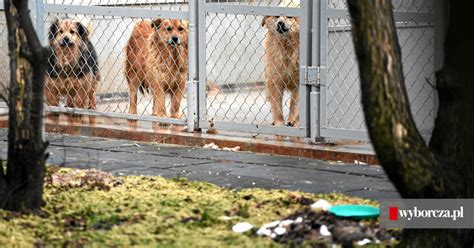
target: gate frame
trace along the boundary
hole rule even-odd
[[[199,107],[197,124],[199,129],[210,129],[210,124],[207,115],[207,103],[206,90],[207,70],[206,66],[207,61],[206,40],[206,13],[240,15],[255,15],[262,16],[269,15],[280,16],[282,15],[289,16],[301,17],[300,36],[300,85],[299,89],[300,93],[299,105],[300,117],[300,127],[279,127],[268,125],[223,122],[217,121],[213,122],[213,126],[216,130],[278,135],[308,138],[310,130],[309,126],[310,107],[309,92],[310,92],[307,81],[307,74],[305,68],[310,64],[310,57],[307,53],[311,47],[311,10],[312,0],[302,0],[299,8],[280,7],[272,6],[256,6],[201,2],[199,9],[199,64],[199,70],[198,103]]]

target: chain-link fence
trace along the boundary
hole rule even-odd
[[[51,46],[53,52],[47,77],[46,98],[49,112],[73,112],[137,120],[187,125],[189,130],[199,129],[285,136],[366,139],[367,134],[360,101],[359,73],[352,43],[350,21],[345,0],[298,1],[294,0],[218,0],[196,1],[164,0],[38,0],[36,10],[43,10],[43,14],[37,15],[37,23],[46,44]],[[433,88],[435,55],[434,0],[393,0],[395,16],[402,53],[407,89],[414,117],[422,134],[429,135],[432,129],[436,106],[436,96]],[[8,69],[6,43],[0,45],[0,72],[0,82],[8,82]],[[5,20],[0,18],[0,37],[6,40]],[[321,39],[314,38],[317,31]]]
[[[188,77],[186,69],[188,57],[186,44],[187,28],[184,22],[162,23],[153,28],[151,20],[155,20],[163,15],[170,15],[177,19],[186,19],[188,5],[186,1],[109,1],[49,0],[44,5],[45,13],[45,38],[52,47],[61,46],[62,35],[51,37],[51,30],[52,25],[67,29],[63,20],[72,20],[82,24],[87,30],[89,36],[79,40],[80,44],[87,46],[86,42],[90,41],[93,51],[89,51],[91,60],[86,66],[69,72],[69,68],[58,63],[50,63],[54,69],[46,88],[46,92],[59,93],[61,101],[50,105],[96,110],[98,113],[113,114],[136,114],[140,116],[156,116],[166,118],[184,119],[186,111],[186,101],[182,101],[186,81]],[[148,49],[148,37],[155,33],[158,41],[163,41],[168,33],[167,28],[173,29],[173,35],[184,40],[171,44],[166,42],[155,44],[155,49]],[[62,49],[56,48],[57,52],[53,53],[56,62],[60,61],[61,56],[75,53],[76,46],[72,45]],[[168,57],[162,61],[148,61],[154,63],[164,62],[166,65],[156,68],[147,68],[147,56],[155,51],[155,58]],[[80,105],[68,103],[68,97],[73,103],[78,100],[80,104],[83,97],[88,100],[96,98],[96,106],[84,104]],[[81,79],[77,74],[83,78],[92,77],[91,82]],[[74,33],[68,33],[70,37],[75,37]],[[55,23],[55,19],[59,19],[59,23]],[[55,111],[65,111],[60,108]],[[173,73],[176,69],[180,73]],[[160,75],[167,75],[166,79]],[[162,77],[161,81],[155,80]],[[184,120],[178,123],[184,124]],[[94,71],[95,66],[98,70]]]
[[[205,43],[200,45],[200,53],[206,55],[201,57],[200,65],[206,65],[200,72],[201,91],[200,114],[199,124],[201,128],[214,128],[231,131],[241,131],[256,134],[278,134],[305,137],[305,124],[301,125],[299,111],[306,113],[306,109],[299,108],[306,105],[306,98],[300,98],[301,90],[303,95],[308,93],[299,87],[303,79],[300,76],[301,57],[300,52],[308,45],[307,34],[300,31],[302,27],[307,27],[308,18],[304,17],[306,13],[301,7],[300,1],[207,1],[200,8],[200,30],[206,30],[201,35]],[[206,90],[201,84],[206,83]]]
[[[361,104],[359,73],[352,42],[350,21],[349,17],[341,17],[340,10],[347,8],[344,0],[330,0],[328,8],[334,11],[329,11],[327,41],[328,39],[327,62],[327,84],[325,85],[326,101],[323,105],[322,128],[323,135],[341,138],[353,137],[362,138],[366,137],[366,128]],[[429,136],[433,128],[436,108],[436,98],[434,86],[434,58],[435,54],[434,45],[435,34],[434,23],[434,1],[422,0],[409,1],[405,0],[393,1],[395,19],[399,41],[402,51],[402,60],[406,86],[407,91],[415,121],[422,135]]]
[[[0,40],[5,41],[0,43],[0,93],[4,95],[7,93],[6,86],[8,85],[9,79],[9,66],[8,61],[9,61],[8,57],[7,36],[7,30],[5,16],[3,10],[3,6],[0,6]],[[1,5],[3,3],[1,2],[0,2]]]

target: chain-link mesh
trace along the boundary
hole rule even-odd
[[[100,112],[129,113],[143,115],[154,115],[162,117],[185,118],[186,109],[185,92],[185,84],[188,76],[187,67],[188,63],[187,46],[187,29],[178,31],[177,26],[153,29],[149,19],[133,18],[109,15],[87,15],[52,13],[45,14],[45,36],[49,35],[49,30],[55,18],[59,19],[61,24],[64,20],[71,20],[81,23],[89,30],[90,42],[97,55],[87,67],[92,67],[96,65],[99,69],[96,76],[97,83],[89,88],[88,84],[83,79],[85,74],[91,74],[90,71],[80,68],[75,73],[67,72],[67,68],[63,66],[57,66],[54,71],[61,76],[52,77],[53,83],[47,83],[46,94],[48,99],[48,92],[58,93],[59,103],[53,101],[51,105],[95,109]],[[161,33],[157,37],[165,36],[169,33],[166,28],[172,28],[174,33],[179,33],[180,40],[175,44],[165,42],[156,46],[155,50],[149,51],[146,45],[148,41],[143,38],[145,46],[133,48],[135,52],[127,55],[126,48],[130,39],[133,43],[137,37],[130,38],[135,26],[146,20],[148,36],[156,31]],[[95,5],[134,8],[140,8],[166,10],[187,10],[187,1],[161,1],[154,3],[147,1],[73,1],[75,5]],[[143,49],[147,50],[149,55],[141,58],[152,57],[151,52],[158,50],[153,54],[159,58],[168,57],[163,61],[154,61],[163,65],[161,70],[154,69],[145,61],[138,62],[139,57],[144,54]],[[95,108],[91,105],[68,104],[68,100],[76,101],[77,97],[84,97],[89,98],[95,98],[98,104]],[[137,65],[132,70],[126,71],[126,63]],[[148,82],[158,78],[163,78],[161,74],[172,75],[160,81]],[[53,53],[55,61],[59,61],[63,53]],[[47,3],[60,4],[67,4],[69,1],[50,1]],[[68,53],[74,53],[75,46],[67,47]],[[62,41],[53,42],[46,37],[48,43],[54,45]],[[94,95],[89,97],[86,91],[94,91]],[[66,84],[72,80],[78,85]],[[145,78],[140,76],[147,73],[151,75]],[[157,107],[153,110],[154,101],[157,101]],[[179,81],[179,87],[174,87],[177,81]],[[68,86],[68,90],[58,88]],[[167,112],[159,111],[164,107]],[[82,95],[76,92],[84,91]],[[165,102],[163,107],[161,99]],[[136,94],[136,102],[130,101],[135,99]],[[158,94],[161,90],[164,94]],[[167,56],[174,53],[174,56]]]
[[[351,37],[350,19],[328,18],[328,74],[327,91],[326,116],[327,120],[326,127],[332,129],[359,131],[366,131],[361,104],[359,74]],[[410,21],[410,22],[396,22],[399,41],[402,51],[402,60],[406,86],[412,112],[417,125],[422,134],[427,135],[431,133],[434,123],[435,109],[435,90],[432,86],[434,81],[434,29],[432,23],[421,23]],[[425,12],[432,11],[432,1],[394,1],[394,8],[398,11],[410,11]],[[345,1],[330,1],[330,7],[335,8],[345,8]]]
[[[45,0],[46,5],[47,4],[75,5],[84,6],[101,6],[124,7],[131,7],[147,9],[172,10],[177,10],[188,11],[188,0]]]
[[[291,103],[292,93],[298,91],[299,80],[299,18],[273,17],[265,18],[265,16],[236,14],[206,13],[206,56],[207,86],[208,90],[207,99],[207,119],[216,121],[262,125],[295,125],[298,117],[296,106],[298,99],[296,92]],[[206,1],[210,3],[219,3],[247,5],[290,7],[296,8],[300,6],[300,1],[265,1]],[[278,37],[269,34],[274,32],[278,22],[285,27],[285,33]],[[272,39],[273,45],[265,47],[268,39]],[[291,49],[284,48],[287,44]],[[274,54],[275,49],[280,55]],[[287,59],[293,56],[292,61]],[[294,109],[290,110],[292,103]]]
[[[299,73],[292,74],[290,68],[295,65],[299,70],[299,60],[266,59],[266,54],[275,55],[275,49],[269,53],[265,44],[270,32],[269,27],[262,26],[263,15],[205,13],[205,20],[198,20],[206,23],[205,33],[206,53],[206,98],[207,120],[238,124],[243,123],[257,125],[288,124],[291,113],[291,89],[279,88],[276,95],[269,95],[269,79],[274,78],[299,85]],[[85,15],[81,14],[45,13],[45,39],[48,43],[48,31],[56,17],[60,20],[69,19],[82,23],[89,32],[89,39],[97,55],[95,63],[98,69],[97,84],[90,83],[86,88],[80,81],[78,87],[73,84],[86,73],[91,73],[93,67],[86,63],[89,70],[63,72],[57,68],[51,71],[63,76],[55,78],[56,84],[47,84],[47,89],[58,97],[57,105],[81,108],[95,108],[90,103],[92,99],[88,92],[93,92],[97,111],[117,113],[136,113],[140,115],[163,115],[153,110],[155,95],[152,90],[143,88],[143,83],[160,74],[168,74],[179,70],[164,81],[176,81],[179,75],[187,80],[187,53],[173,58],[154,74],[142,62],[147,59],[139,54],[143,47],[137,47],[137,51],[127,55],[127,49],[133,29],[139,23],[146,20],[151,28],[151,20],[114,15],[113,11],[108,15]],[[326,111],[326,122],[321,125],[327,129],[360,131],[366,131],[360,101],[359,76],[350,33],[350,19],[328,18],[327,80],[327,102],[322,104]],[[403,63],[408,94],[416,122],[423,134],[428,134],[432,128],[435,112],[435,91],[431,86],[434,82],[433,70],[434,30],[432,23],[397,22],[399,41],[402,48]],[[47,4],[78,5],[84,8],[102,6],[122,8],[137,8],[163,10],[188,11],[188,1],[110,0],[46,0]],[[186,90],[183,84],[166,92],[165,107],[168,116],[185,118],[186,108]],[[266,0],[206,0],[207,3],[300,8],[300,1]],[[394,0],[393,4],[395,12],[433,13],[433,0]],[[0,77],[2,83],[8,82],[7,42],[0,44]],[[284,123],[275,120],[271,100],[282,97],[282,111]],[[328,7],[334,9],[345,9],[347,4],[342,0],[328,0]],[[139,63],[138,68],[127,74],[124,65],[126,61]],[[0,19],[0,37],[6,40],[7,33],[4,19]],[[298,48],[299,38],[291,42],[279,40],[269,47],[276,47],[284,42]],[[64,87],[65,83],[71,85],[71,91],[52,91],[51,87]],[[132,85],[137,92],[136,111],[130,108],[134,93]],[[173,97],[177,95],[183,98],[172,106]],[[180,115],[172,114],[178,105]],[[266,68],[275,68],[269,73],[265,73]],[[175,66],[182,63],[186,65],[180,69]],[[76,102],[78,95],[84,99]],[[174,31],[180,28],[173,24]],[[287,56],[287,49],[281,54]],[[61,56],[55,55],[56,61]],[[62,31],[70,33],[71,29]],[[165,53],[170,51],[169,46]]]
[[[6,21],[4,16],[3,11],[0,11],[0,40],[5,41],[0,43],[0,94],[4,95],[5,97],[7,94],[7,85],[9,85],[9,77],[10,79],[9,70],[9,63],[8,52],[7,35],[8,37],[7,30]]]
[[[286,7],[290,7],[295,8],[300,7],[300,0],[206,0],[207,3],[218,3],[235,4],[240,5],[261,6],[271,6]]]
[[[428,13],[432,13],[434,8],[434,1],[432,0],[392,0],[393,10],[396,12],[407,12]],[[345,0],[329,0],[328,3],[328,7],[334,9],[347,9],[347,1]]]

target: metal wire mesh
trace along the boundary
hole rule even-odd
[[[270,125],[275,122],[271,112],[270,97],[268,93],[268,79],[264,73],[266,65],[264,61],[265,51],[263,44],[269,31],[261,25],[264,16],[248,15],[239,15],[207,13],[206,19],[207,27],[206,31],[207,75],[207,84],[210,89],[207,95],[207,117],[215,121],[264,125]],[[277,97],[282,96],[283,115],[286,120],[289,116],[290,98],[290,92],[281,88],[277,93]],[[275,71],[275,77],[288,81],[286,72]],[[271,63],[283,63],[277,59],[270,59]],[[299,81],[297,77],[291,75],[289,80]],[[299,44],[293,44],[297,49]],[[293,42],[299,43],[299,39]],[[287,69],[291,65],[285,65]]]
[[[172,10],[180,10],[184,11],[188,9],[188,0],[45,0],[46,5],[47,4],[75,5],[84,6],[101,6],[124,7],[131,7],[147,9]]]
[[[327,85],[328,99],[326,104],[327,110],[327,128],[358,131],[366,131],[360,99],[360,87],[358,69],[350,33],[350,19],[330,18],[329,22],[328,51],[328,80]],[[434,125],[435,107],[435,91],[429,82],[434,82],[434,69],[433,65],[434,47],[434,32],[432,23],[400,22],[396,26],[400,45],[402,49],[402,60],[405,77],[405,81],[413,115],[417,125],[422,134],[429,135]]]
[[[9,85],[9,80],[10,76],[9,73],[9,67],[8,60],[9,62],[8,54],[7,37],[7,33],[6,20],[5,22],[4,16],[0,10],[0,40],[5,41],[0,43],[0,94],[6,96],[7,92],[7,85]]]
[[[272,6],[287,7],[291,7],[296,8],[300,7],[300,0],[206,0],[207,3],[217,3],[236,4],[240,5],[261,6]]]
[[[206,92],[205,101],[207,112],[204,119],[235,124],[271,125],[275,123],[268,94],[268,75],[264,75],[266,67],[275,65],[275,61],[265,62],[266,51],[264,44],[269,32],[267,28],[261,26],[263,15],[210,13],[206,12],[205,19],[198,22],[205,22],[205,41],[205,51],[206,69]],[[138,8],[150,10],[169,10],[186,12],[189,8],[187,1],[168,0],[45,0],[46,4],[65,6],[70,4],[81,7],[81,14],[45,13],[44,39],[48,45],[48,30],[55,18],[70,19],[83,23],[90,32],[90,40],[96,52],[100,78],[94,91],[97,102],[96,111],[107,113],[130,113],[130,87],[125,76],[124,61],[137,59],[136,55],[127,58],[125,48],[136,24],[146,19],[128,17],[125,13],[115,15],[113,11],[106,15],[88,14],[87,9],[99,6],[113,7],[118,9],[129,8]],[[360,101],[359,74],[353,48],[350,30],[350,19],[336,17],[329,17],[328,21],[327,52],[327,82],[322,82],[327,90],[326,102],[322,104],[326,111],[326,123],[322,123],[323,127],[336,130],[366,131]],[[403,63],[408,94],[416,123],[423,134],[429,135],[432,128],[436,107],[436,93],[429,82],[433,83],[434,30],[433,24],[413,21],[397,23],[399,41],[402,48]],[[207,0],[206,3],[229,4],[252,6],[266,6],[300,8],[300,1],[294,0]],[[395,12],[433,13],[433,0],[394,0],[393,4]],[[138,93],[136,114],[141,115],[153,115],[153,94]],[[8,82],[8,70],[6,42],[0,44],[0,82]],[[286,121],[290,114],[291,94],[287,89],[279,90],[278,96],[282,96],[282,111]],[[181,118],[186,118],[186,89],[180,86],[177,90],[184,95],[179,105]],[[328,0],[328,7],[334,9],[346,9],[346,3],[342,0]],[[285,62],[286,68],[275,70],[273,76],[284,78],[290,63]],[[68,102],[68,94],[59,94],[59,106],[71,106]],[[4,19],[0,19],[0,38],[6,39],[7,34]],[[170,113],[171,98],[168,93],[165,101],[167,112]],[[91,108],[91,106],[78,106],[72,103],[72,107],[83,108]],[[176,69],[169,66],[164,69],[169,72]],[[77,78],[78,74],[74,72],[70,75]],[[297,77],[293,76],[293,80],[300,82]],[[62,78],[59,83],[66,83]]]
[[[130,113],[130,89],[135,86],[129,86],[125,76],[124,63],[127,60],[136,60],[135,56],[126,59],[125,48],[133,30],[136,24],[144,20],[140,18],[133,18],[121,16],[105,15],[87,15],[52,13],[45,14],[45,35],[48,36],[48,30],[55,18],[59,18],[61,20],[68,19],[80,22],[87,26],[91,30],[90,39],[91,43],[97,53],[97,62],[100,69],[100,79],[95,90],[97,102],[96,110],[100,112],[125,113]],[[148,1],[137,1],[133,2],[128,1],[120,2],[115,1],[114,6],[118,8],[122,6],[168,10],[183,10],[187,8],[186,1],[160,1],[156,3],[152,3]],[[136,114],[143,115],[153,115],[153,103],[154,95],[152,90],[149,89],[138,93],[137,108]],[[180,100],[179,115],[172,115],[173,118],[181,117],[185,119],[186,107],[186,100]],[[111,3],[103,1],[99,2],[95,1],[79,1],[74,4],[91,5],[97,4],[106,5]],[[67,99],[70,93],[66,92],[66,94],[61,96],[60,106],[68,106]],[[171,106],[171,94],[167,94],[165,102],[168,114]],[[182,87],[173,89],[171,93],[185,93],[185,89],[183,85]],[[183,73],[184,83],[187,79],[187,71]],[[171,58],[171,63],[177,63],[176,58]],[[56,1],[55,4],[64,4],[64,1]],[[187,60],[187,54],[184,54],[181,56]],[[64,81],[67,79],[61,78],[55,80]],[[166,70],[172,71],[173,67]],[[162,117],[170,117],[166,116],[159,115]],[[165,52],[169,50],[165,48]]]
[[[434,1],[432,0],[392,0],[393,10],[396,12],[407,12],[428,13],[432,13],[434,8]],[[328,3],[328,8],[339,9],[347,9],[347,5],[346,0],[329,0]]]

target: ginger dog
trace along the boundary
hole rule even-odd
[[[49,29],[49,43],[52,54],[49,59],[47,69],[45,93],[45,100],[48,105],[59,106],[59,97],[62,96],[66,97],[66,107],[72,107],[90,109],[96,109],[96,90],[100,79],[98,61],[96,52],[89,38],[90,32],[84,25],[79,22],[73,20],[67,19],[62,20],[56,19]]]
[[[300,50],[299,46],[300,20],[299,18],[280,16],[266,16],[262,21],[261,26],[268,29],[264,42],[265,53],[264,58],[266,84],[267,100],[270,102],[273,119],[273,125],[278,126],[286,125],[289,126],[297,126],[299,122],[299,112],[298,108],[299,90],[299,68]],[[285,90],[290,91],[291,95],[289,115],[286,124],[283,114],[283,95]]]
[[[169,94],[171,99],[170,114],[170,118],[180,118],[180,104],[183,97],[186,82],[188,78],[188,22],[183,20],[171,19],[157,19],[151,22],[149,21],[144,21],[137,23],[127,44],[126,51],[126,55],[125,72],[129,88],[130,98],[130,104],[129,111],[132,115],[137,113],[137,94],[139,89],[142,93],[151,91],[153,98],[153,115],[161,117],[166,117],[166,94]]]

